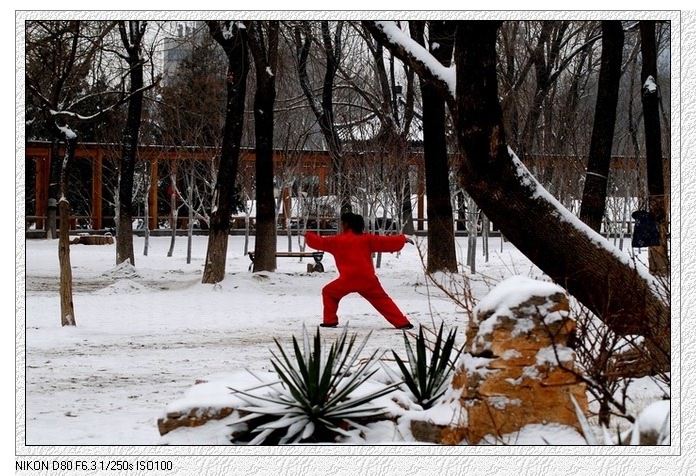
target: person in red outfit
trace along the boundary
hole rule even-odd
[[[338,323],[337,311],[340,300],[348,294],[356,292],[366,299],[397,329],[412,329],[413,326],[384,290],[376,275],[372,260],[372,252],[393,252],[401,250],[406,242],[414,243],[404,235],[383,236],[364,233],[364,221],[362,216],[345,212],[341,217],[342,233],[335,236],[323,237],[308,231],[305,236],[307,245],[312,248],[331,253],[334,257],[340,276],[322,289],[323,310],[323,321],[319,326],[326,327],[336,327]]]

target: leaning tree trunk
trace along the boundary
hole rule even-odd
[[[447,149],[445,119],[445,100],[435,86],[421,78],[420,83],[422,98],[424,160],[427,202],[428,227],[427,272],[446,271],[457,272],[457,264],[452,206],[449,182],[449,160]],[[431,54],[445,66],[450,67],[454,44],[455,22],[445,21],[429,21],[430,33],[429,38]],[[423,22],[415,21],[410,23],[412,35],[421,45],[425,45],[423,27]]]
[[[652,274],[664,276],[668,275],[670,267],[667,240],[668,227],[665,200],[662,147],[659,108],[659,96],[657,88],[657,76],[655,26],[655,21],[640,21],[641,49],[643,59],[641,72],[643,115],[644,119],[649,207],[650,211],[658,225],[659,237],[659,245],[649,248],[649,269]]]
[[[146,22],[134,21],[128,21],[129,33],[126,32],[125,21],[118,24],[123,44],[128,54],[127,62],[130,68],[130,97],[128,103],[128,110],[123,139],[118,181],[119,205],[116,246],[116,264],[129,260],[131,265],[135,265],[133,242],[132,220],[133,210],[133,183],[138,140],[141,122],[143,98],[143,62],[140,51],[140,46],[145,30]]]
[[[69,171],[74,156],[77,143],[77,136],[67,127],[60,128],[65,144],[65,154],[62,163],[60,175],[60,196],[58,204],[60,218],[59,243],[60,291],[61,315],[61,326],[76,326],[72,288],[72,275],[70,255],[69,222],[70,205],[67,197],[69,188]]]
[[[622,58],[624,38],[623,29],[621,21],[602,21],[602,49],[597,98],[586,174],[580,212],[580,219],[597,232],[601,232],[601,224],[605,211],[608,179],[611,157],[621,74]]]
[[[207,253],[202,280],[203,283],[218,283],[224,279],[231,217],[244,119],[244,107],[248,69],[248,54],[246,40],[240,32],[237,24],[232,22],[207,21],[212,36],[223,48],[228,59],[226,112],[221,153],[216,184],[213,194]]]
[[[670,306],[658,294],[653,280],[628,264],[626,257],[572,215],[544,190],[506,145],[497,87],[495,43],[499,22],[464,21],[459,24],[456,36],[455,61],[457,65],[456,94],[456,127],[463,154],[459,177],[467,191],[507,238],[528,258],[555,281],[559,283],[619,334],[639,334],[645,337],[647,347],[657,368],[667,370],[670,364]]]

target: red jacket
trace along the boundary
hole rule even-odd
[[[375,272],[372,260],[372,252],[395,252],[401,250],[407,241],[405,235],[398,235],[382,236],[365,233],[358,235],[349,231],[334,236],[322,237],[313,232],[308,231],[305,236],[307,245],[315,249],[331,253],[334,257],[340,276],[348,278],[364,278],[374,276]]]

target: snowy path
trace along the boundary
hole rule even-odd
[[[326,274],[305,274],[306,264],[293,259],[279,259],[277,273],[256,275],[246,271],[250,261],[243,254],[243,238],[230,237],[226,280],[216,286],[199,284],[208,239],[194,236],[192,264],[185,264],[186,237],[178,237],[174,257],[166,258],[170,238],[152,238],[149,256],[142,256],[142,239],[135,238],[136,267],[115,267],[115,246],[71,246],[77,328],[60,328],[59,318],[57,241],[29,240],[26,244],[26,445],[148,445],[160,443],[155,418],[198,379],[237,372],[244,368],[260,371],[270,371],[269,350],[275,338],[289,343],[292,335],[300,335],[303,324],[312,331],[321,319],[320,289],[336,275],[333,259],[325,256]],[[432,285],[426,286],[419,255],[415,247],[407,247],[401,255],[387,254],[378,273],[385,288],[413,322],[432,326],[431,309],[435,322],[459,327],[463,339],[465,316]],[[402,337],[358,295],[345,297],[339,310],[341,321],[361,336],[373,330],[368,348],[402,349]],[[507,243],[503,254],[493,253],[487,266],[479,256],[479,268],[496,281],[514,271],[528,275],[534,268]],[[484,295],[488,285],[476,281],[477,294]],[[278,250],[286,249],[286,238],[279,238]],[[492,248],[500,244],[493,239]]]

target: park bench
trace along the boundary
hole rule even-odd
[[[310,257],[314,259],[314,264],[308,263],[307,266],[307,272],[324,272],[324,268],[321,262],[323,258],[324,252],[319,251],[307,252],[283,252],[277,251],[275,255],[278,258],[308,258]],[[251,261],[248,270],[251,271],[254,262],[255,252],[251,251],[248,254]]]

